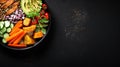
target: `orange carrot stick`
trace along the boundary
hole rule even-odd
[[[16,28],[16,29],[13,30],[15,31],[10,32],[10,36],[13,35],[19,31],[20,31],[20,28]]]
[[[15,39],[9,40],[11,41],[7,43],[12,44],[18,37],[13,38]]]
[[[14,44],[18,44],[24,36],[26,33],[24,30],[22,34],[21,32],[21,35],[12,43]]]
[[[13,28],[11,32],[13,31],[17,28],[23,27],[22,26],[22,21],[18,21]]]
[[[20,31],[16,33],[15,34],[10,36],[11,37],[6,38],[6,40],[7,42],[18,36],[22,33],[23,33],[23,30],[21,28]]]
[[[21,20],[17,22],[15,26],[16,27],[20,25],[21,23],[22,25],[22,20]]]
[[[8,46],[13,47],[20,48],[24,48],[28,46],[24,44],[8,44]]]

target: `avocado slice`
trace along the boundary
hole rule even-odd
[[[28,17],[33,17],[39,15],[39,13],[42,7],[42,0],[21,0],[21,7],[23,11],[27,16]]]

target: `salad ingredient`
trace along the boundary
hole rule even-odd
[[[24,39],[24,43],[27,45],[31,45],[35,43],[35,42],[29,35],[25,35]]]
[[[22,27],[22,21],[21,20],[17,22],[13,28],[10,34],[13,32],[17,29],[21,27]]]
[[[5,39],[3,37],[2,41],[3,43],[7,43]]]
[[[11,32],[11,28],[7,28],[7,31],[8,33]]]
[[[33,38],[36,38],[34,39],[38,38],[42,38],[43,36],[43,34],[40,30],[39,32],[35,32]]]
[[[25,35],[26,33],[27,32],[21,29],[22,25],[23,20],[22,22],[21,20],[17,22],[10,33],[10,37],[5,40],[10,44],[16,44],[20,43],[20,42]],[[12,38],[12,39],[11,40],[11,38]]]
[[[45,18],[40,19],[38,22],[40,23],[38,24],[37,25],[37,29],[36,30],[37,32],[40,31],[44,34],[46,34],[46,29],[45,29],[48,25],[49,20]]]
[[[44,17],[47,19],[49,19],[49,14],[46,12]]]
[[[42,4],[42,7],[45,11],[47,9],[47,5],[46,4]]]
[[[7,15],[9,15],[13,13],[18,7],[20,1],[16,1],[18,2],[13,3],[12,8],[7,11],[6,14]]]
[[[13,0],[9,0],[0,7],[4,9],[5,9],[9,6],[15,1]]]
[[[4,37],[1,35],[0,33],[0,37]]]
[[[23,30],[27,32],[28,33],[35,31],[36,27],[36,25],[32,25],[28,27],[23,27]]]
[[[2,20],[0,23],[0,28],[1,30],[4,26],[4,22]]]
[[[40,13],[40,17],[41,16],[45,14],[45,10],[42,9]]]
[[[14,28],[20,27],[18,28],[23,27],[20,25],[24,22],[20,20],[21,21],[19,21],[16,23]]]
[[[42,7],[41,8],[42,2],[42,0],[21,0],[21,7],[23,11],[27,16],[28,17],[34,17],[38,15],[39,15],[39,13]]]
[[[1,30],[1,34],[4,34],[6,32],[6,28],[4,26]]]
[[[11,23],[10,26],[11,30],[14,26],[14,24]]]
[[[0,20],[3,20],[4,18],[4,12],[1,8],[0,6]]]
[[[49,19],[43,18],[37,22],[42,23],[48,23],[50,21],[48,20]]]
[[[48,24],[42,24],[40,25],[44,28],[48,26]]]
[[[0,21],[0,35],[3,35],[5,32],[8,33],[10,32],[12,28],[10,26],[13,24],[9,22],[11,21]]]
[[[8,42],[14,38],[20,36],[23,32],[22,28],[21,30],[13,35],[9,36],[11,37],[6,38],[7,43]]]
[[[11,14],[13,13],[13,10],[14,12],[17,6],[18,8],[20,1],[16,0],[6,0],[6,2],[2,4],[0,4],[0,20],[5,20],[6,18],[6,14],[10,15]],[[0,1],[1,1],[2,0],[0,0]]]
[[[20,48],[24,48],[28,46],[24,44],[8,44],[8,46],[13,47]]]
[[[5,15],[5,19],[11,21],[13,23],[18,23],[16,22],[25,18],[25,14],[23,13],[22,9],[18,9],[10,15],[6,16]]]
[[[29,18],[25,18],[23,22],[24,27],[25,26],[29,26],[29,25],[31,21],[31,19]]]
[[[9,44],[13,44],[13,42],[19,37],[16,37],[8,42]]]
[[[24,31],[14,42],[13,44],[18,44],[25,35],[27,33]]]
[[[7,33],[4,34],[4,39],[8,38],[9,36],[9,34]]]
[[[0,0],[0,3],[4,3],[8,0]]]
[[[0,21],[0,37],[2,37],[2,41],[3,43],[7,43],[6,38],[10,37],[9,36],[9,31],[10,33],[12,28],[10,26],[14,24],[10,23],[10,21]]]
[[[11,33],[10,31],[10,35],[13,35],[19,31],[20,31],[20,28],[15,28],[14,32],[13,29]]]
[[[5,27],[9,27],[10,25],[10,21],[4,21],[5,25]]]
[[[32,20],[31,25],[34,25],[38,23],[38,22],[37,18],[36,18]]]
[[[17,11],[18,5],[15,4],[13,7],[6,12],[6,15],[9,15],[12,14],[16,9]]]
[[[46,34],[46,30],[47,29],[43,28],[41,30],[43,34]]]

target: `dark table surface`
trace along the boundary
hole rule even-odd
[[[48,35],[40,45],[30,50],[24,51],[13,51],[0,46],[0,67],[5,66],[19,67],[26,66],[48,66],[57,67],[70,66],[75,65],[80,66],[80,64],[87,64],[93,66],[91,65],[98,64],[119,64],[118,60],[120,60],[119,56],[120,58],[119,52],[120,54],[119,48],[120,42],[119,44],[120,39],[119,20],[118,14],[119,14],[118,8],[119,10],[118,3],[119,2],[113,1],[93,0],[46,0],[50,9],[52,17],[52,24],[51,29]]]

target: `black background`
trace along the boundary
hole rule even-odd
[[[120,38],[119,23],[119,11],[118,3],[120,2],[114,1],[92,0],[46,0],[50,9],[52,17],[52,24],[51,29],[48,35],[40,45],[30,50],[24,51],[13,51],[0,46],[0,63],[1,67],[4,66],[20,67],[25,66],[39,66],[37,67],[44,66],[60,67],[67,66],[80,66],[80,64],[86,64],[89,66],[95,65],[98,64],[104,64],[108,65],[115,64],[119,64],[120,57],[119,52],[120,54],[119,47],[120,43],[119,42]]]

